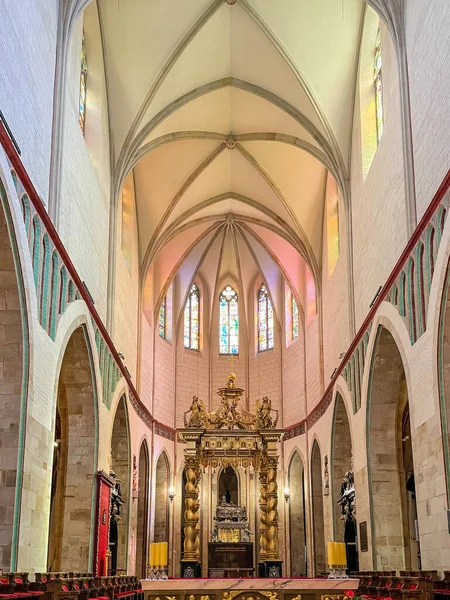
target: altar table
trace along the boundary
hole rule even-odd
[[[359,579],[332,580],[328,579],[259,579],[255,578],[247,579],[186,579],[158,580],[142,580],[142,586],[145,600],[349,600],[345,592],[349,590],[356,591],[359,585]]]

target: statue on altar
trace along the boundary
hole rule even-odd
[[[226,428],[230,430],[234,428],[245,430],[259,430],[276,428],[279,414],[277,410],[272,408],[271,401],[268,396],[264,396],[261,402],[257,401],[255,414],[238,406],[244,391],[236,386],[236,377],[235,373],[229,373],[225,387],[219,389],[217,393],[221,398],[220,406],[215,410],[209,413],[206,412],[203,402],[195,395],[188,411],[184,412],[184,424],[186,428],[209,429],[219,430]]]
[[[199,396],[194,395],[193,400],[189,409],[184,415],[184,421],[185,427],[200,428],[204,428],[206,423],[206,413],[203,402],[197,397]],[[189,419],[186,417],[190,413]]]

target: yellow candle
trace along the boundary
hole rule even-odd
[[[329,540],[328,545],[328,562],[329,566],[333,566],[336,564],[335,547],[335,543]]]
[[[161,566],[168,566],[168,543],[166,542],[162,542],[161,545]]]
[[[345,543],[341,543],[339,544],[340,548],[340,557],[339,564],[344,567],[346,567],[347,566],[346,549]]]
[[[155,558],[156,562],[156,566],[161,566],[161,557],[162,559],[161,552],[161,543],[159,542],[155,544],[156,546],[156,553]]]
[[[156,555],[155,557],[156,551],[156,545],[155,543],[151,543],[150,546],[150,567],[154,568],[156,564],[155,561]]]

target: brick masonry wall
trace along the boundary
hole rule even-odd
[[[369,305],[379,286],[384,283],[406,243],[406,221],[402,143],[398,73],[394,49],[392,43],[384,25],[380,23],[383,58],[383,86],[384,132],[365,181],[363,182],[360,134],[360,115],[359,92],[356,96],[353,130],[351,167],[351,196],[353,231],[354,289],[355,296],[356,330],[361,325],[369,309]]]
[[[11,2],[7,0],[1,0],[0,9],[2,16],[0,24],[0,107],[22,151],[22,159],[40,196],[47,202],[48,194],[52,123],[58,4],[51,0]]]
[[[450,6],[446,0],[434,0],[429,3],[424,3],[419,0],[409,0],[406,4],[406,16],[405,23],[409,78],[414,156],[418,219],[420,219],[449,168],[450,160],[450,124],[448,116],[450,66],[449,57]]]

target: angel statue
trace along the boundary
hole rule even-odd
[[[199,396],[194,395],[193,400],[189,409],[189,410],[184,413],[184,424],[186,428],[204,428],[206,423],[206,414],[203,402],[197,397]],[[190,413],[189,418],[186,416]]]

